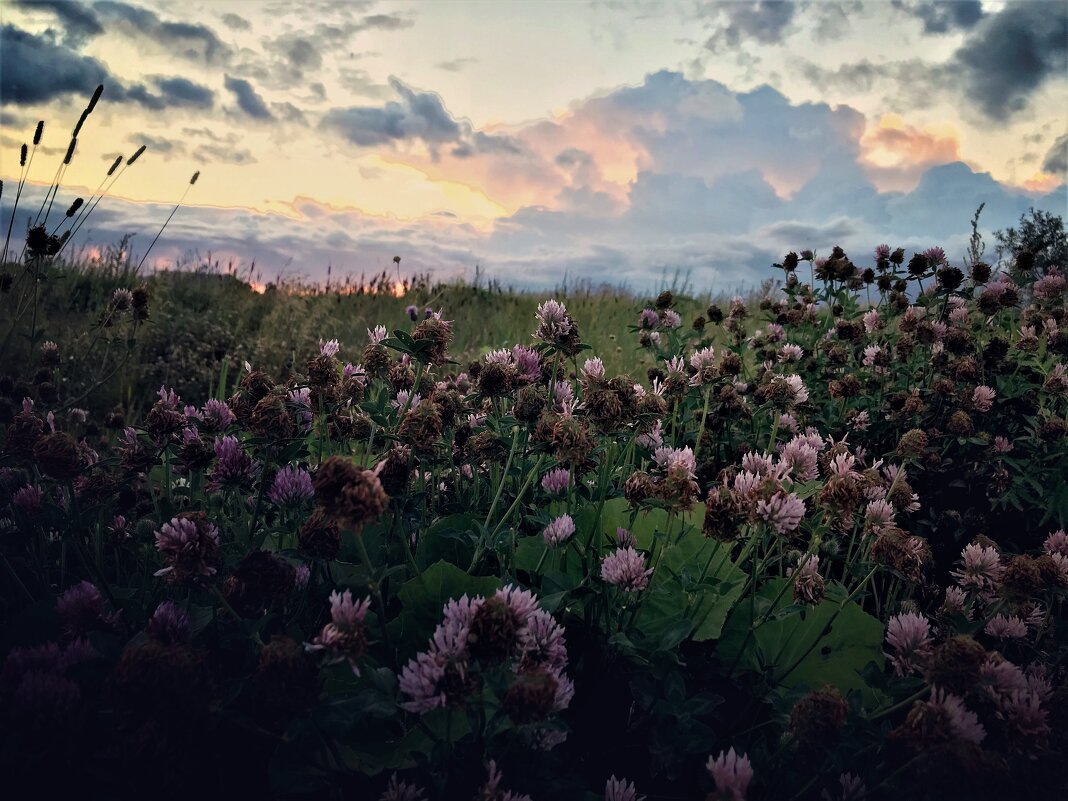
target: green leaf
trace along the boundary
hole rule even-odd
[[[773,617],[759,625],[750,637],[746,636],[752,621],[749,602],[739,603],[727,622],[718,650],[719,657],[728,665],[737,660],[739,667],[761,673],[781,692],[802,688],[813,690],[829,683],[842,691],[858,690],[864,694],[866,702],[874,702],[877,696],[861,675],[870,662],[882,667],[884,659],[882,651],[884,628],[882,622],[863,611],[859,605],[851,601],[841,606],[840,602],[825,600],[814,608],[803,607],[790,614]],[[757,593],[767,604],[783,589],[786,579],[776,579],[766,583]],[[776,604],[776,610],[783,610],[793,602],[787,589]],[[758,621],[763,618],[758,610]]]

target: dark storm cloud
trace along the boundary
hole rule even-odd
[[[234,30],[249,30],[251,27],[251,23],[247,20],[235,13],[226,13],[221,18],[224,24]]]
[[[152,11],[112,0],[103,0],[92,7],[106,21],[140,35],[186,59],[212,64],[226,62],[230,56],[230,48],[222,42],[212,29],[204,25],[163,20]]]
[[[262,98],[247,80],[232,77],[228,75],[225,78],[225,88],[234,94],[240,109],[251,118],[262,120],[272,120],[273,116]]]
[[[925,34],[942,34],[971,29],[983,18],[984,14],[980,0],[953,0],[929,2],[906,2],[906,0],[892,0],[892,6],[920,19],[923,23]]]
[[[90,7],[65,0],[17,0],[16,5],[29,10],[44,10],[52,13],[63,26],[64,41],[68,46],[79,47],[88,40],[103,33],[104,29]]]
[[[1007,6],[999,13],[986,18],[953,57],[953,65],[963,73],[966,95],[989,118],[1001,121],[1011,117],[1027,108],[1031,96],[1051,78],[1063,77],[1068,69],[1068,4],[1061,2],[1017,2]]]
[[[93,58],[79,55],[54,43],[48,36],[37,36],[10,25],[4,25],[0,32],[0,94],[5,104],[27,105],[45,103],[55,98],[74,93],[90,96],[98,84],[112,85],[115,81],[105,67]]]
[[[714,52],[737,47],[747,41],[752,40],[766,44],[772,44],[782,39],[785,31],[792,21],[797,7],[795,3],[784,0],[757,0],[757,2],[731,3],[716,8],[726,20],[706,42],[706,47]]]
[[[1045,157],[1042,167],[1043,171],[1060,177],[1068,181],[1068,134],[1063,134],[1057,138]]]

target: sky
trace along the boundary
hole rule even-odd
[[[727,291],[757,284],[788,249],[845,247],[859,264],[881,243],[921,249],[939,243],[955,261],[963,257],[975,208],[985,202],[980,226],[988,232],[1011,225],[1031,206],[1065,215],[1068,207],[1068,8],[1064,0],[819,2],[467,1],[393,2],[315,2],[260,0],[121,1],[7,0],[0,9],[0,172],[5,222],[20,171],[18,151],[41,119],[47,126],[24,192],[37,203],[62,160],[75,122],[98,83],[105,92],[81,133],[56,206],[93,193],[116,156],[148,149],[118,180],[74,240],[88,252],[131,233],[134,252],[146,248],[196,170],[202,174],[148,260],[156,267],[214,259],[248,268],[263,282],[279,276],[312,280],[389,269],[397,255],[405,271],[472,278],[475,270],[515,287],[545,288],[583,280],[645,289],[679,273],[697,288]]]

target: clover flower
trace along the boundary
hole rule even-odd
[[[971,398],[972,405],[975,410],[981,412],[987,412],[992,408],[996,393],[992,388],[981,384],[974,389]]]
[[[911,674],[919,670],[925,657],[931,652],[930,624],[925,616],[911,612],[892,616],[887,624],[886,641],[895,652],[888,656],[896,674],[902,676]]]
[[[617,779],[614,774],[606,781],[604,797],[604,801],[644,801],[645,796],[639,796],[633,782],[629,782],[625,779]]]
[[[555,547],[567,541],[575,532],[576,528],[573,520],[570,515],[565,514],[556,518],[547,525],[543,531],[543,537],[547,545],[551,547]]]
[[[314,489],[311,476],[307,471],[299,467],[286,465],[277,473],[267,496],[271,502],[281,506],[302,503],[314,497]]]
[[[213,575],[216,571],[215,562],[219,547],[219,529],[201,517],[185,515],[172,518],[155,533],[156,549],[168,563],[165,567],[155,572],[156,576],[166,575],[178,581]]]
[[[186,610],[172,601],[164,601],[158,605],[145,627],[146,634],[156,641],[166,645],[175,645],[187,643],[190,639],[192,631],[190,618]]]
[[[719,755],[715,757],[710,756],[706,764],[706,768],[712,777],[717,791],[722,798],[732,801],[745,801],[746,792],[754,774],[750,761],[745,754],[738,754],[732,746],[728,752],[721,751]]]
[[[1003,569],[997,549],[976,543],[971,543],[962,550],[962,567],[950,573],[960,584],[963,588],[979,591],[995,591],[1000,585]]]
[[[780,490],[768,499],[762,499],[757,502],[756,512],[758,517],[772,527],[777,534],[783,535],[797,530],[805,513],[805,503],[794,493],[786,493]]]
[[[1021,618],[1015,615],[1009,616],[998,614],[989,620],[984,630],[988,635],[1000,639],[1022,639],[1027,637],[1027,626]]]
[[[822,601],[825,591],[825,583],[818,571],[820,561],[818,555],[802,555],[798,560],[796,568],[787,569],[787,575],[793,578],[793,590],[794,600],[814,605]]]
[[[660,322],[658,313],[653,308],[647,308],[640,312],[638,326],[642,329],[649,330],[657,328]]]
[[[368,598],[354,602],[350,591],[339,592],[335,591],[330,594],[331,619],[306,648],[313,652],[323,651],[327,653],[332,662],[347,661],[354,675],[360,676],[359,665],[367,646],[367,638],[364,620],[371,602]]]
[[[248,485],[258,472],[260,466],[243,450],[239,441],[233,436],[226,436],[221,438],[217,438],[214,444],[216,463],[210,477],[210,486],[215,489],[231,487],[239,488]]]
[[[601,567],[602,577],[606,583],[616,586],[627,592],[632,593],[642,591],[648,586],[649,578],[653,572],[652,568],[645,569],[645,557],[631,547],[622,547],[602,558]]]
[[[547,492],[553,494],[558,494],[563,492],[570,486],[571,480],[571,475],[569,470],[565,468],[557,468],[550,471],[543,476],[541,483],[542,488]]]

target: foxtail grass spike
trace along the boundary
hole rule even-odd
[[[101,84],[96,89],[88,105],[81,115],[73,131],[72,136],[76,138],[80,132],[83,125],[87,118],[93,111],[103,91],[103,85]]]
[[[152,249],[162,234],[173,217],[184,201],[191,187],[195,184],[199,177],[201,171],[197,170],[193,175],[185,191],[157,234],[150,244],[139,263],[137,268],[139,271]]]
[[[142,154],[146,150],[147,146],[142,144],[138,149],[127,161],[127,166],[132,165]]]
[[[28,147],[25,143],[21,146],[20,157],[20,167],[25,167],[27,158],[28,151]]]
[[[121,154],[115,160],[112,165],[107,172],[107,176],[111,176],[122,162],[124,160]]]
[[[35,148],[40,142],[43,133],[44,125],[44,120],[38,122],[33,139],[33,144]]]
[[[84,198],[78,197],[72,204],[69,208],[66,213],[66,217],[69,218],[73,217],[80,207],[81,208],[84,202]]]
[[[77,143],[77,137],[72,137],[72,138],[65,156],[63,162],[64,165],[69,165],[74,153]]]

